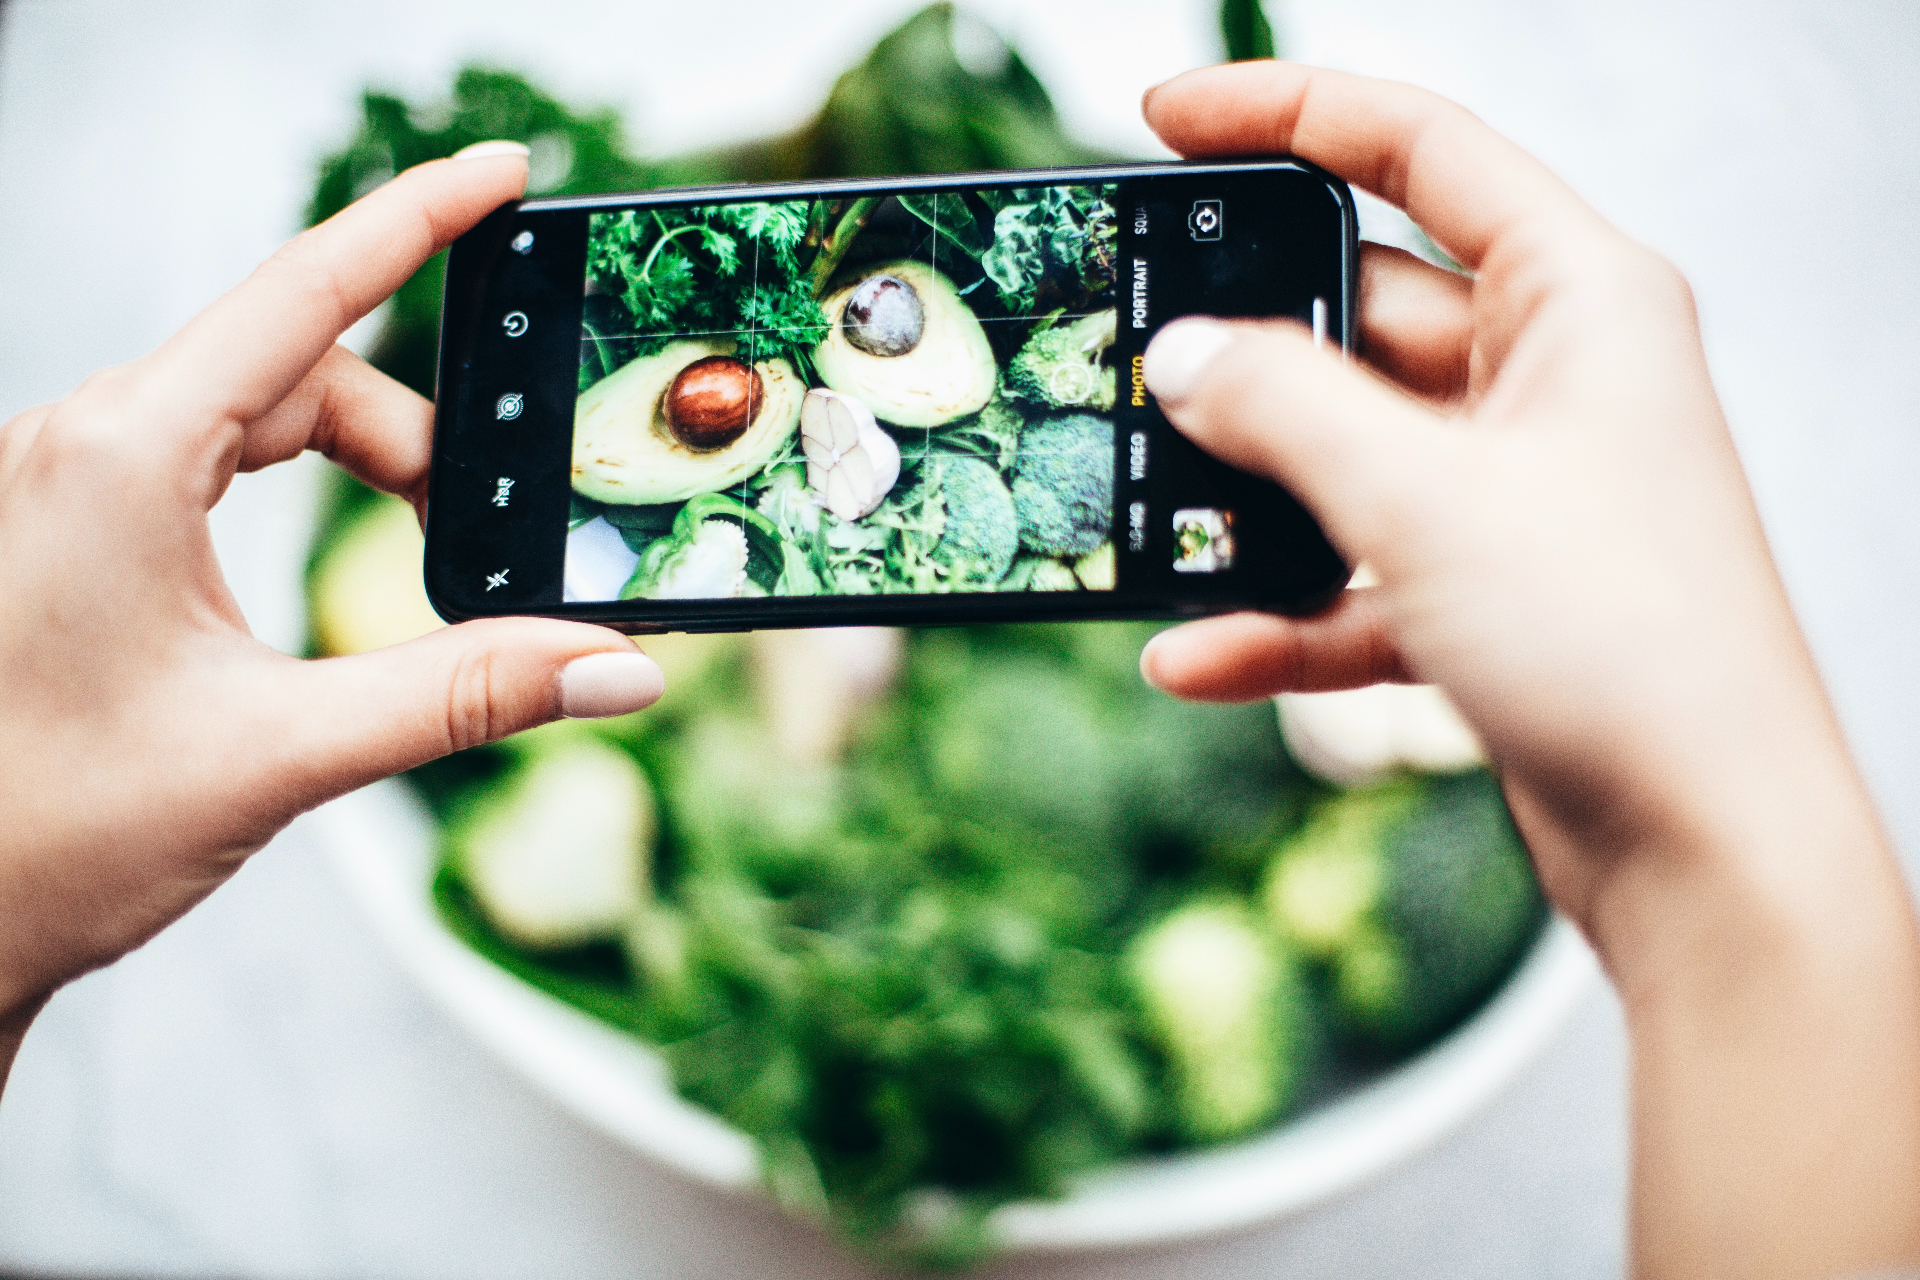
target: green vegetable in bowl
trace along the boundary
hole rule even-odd
[[[449,858],[496,927],[517,945],[538,950],[573,947],[592,941],[618,939],[646,898],[647,853],[653,842],[656,824],[651,784],[628,755],[591,737],[578,734],[560,746],[540,751],[480,800],[448,836]]]
[[[850,633],[819,633],[772,665],[760,638],[669,636],[647,641],[669,673],[667,697],[641,716],[548,729],[442,760],[410,774],[445,836],[432,895],[451,932],[495,965],[656,1048],[677,1092],[753,1138],[770,1193],[878,1258],[953,1267],[990,1251],[989,1214],[1008,1201],[1063,1195],[1082,1171],[1243,1134],[1378,1072],[1461,1018],[1508,970],[1541,918],[1539,899],[1485,774],[1343,796],[1292,766],[1270,708],[1183,705],[1144,688],[1136,671],[1145,625],[931,630],[888,642],[888,661],[858,660]],[[1098,190],[915,194],[885,208],[871,198],[632,216],[596,246],[580,381],[587,394],[666,351],[676,328],[776,330],[781,350],[676,352],[626,419],[687,464],[673,492],[575,493],[570,528],[606,520],[639,558],[629,590],[689,594],[1111,587],[1112,429],[1083,412],[1107,399],[1115,229]],[[952,7],[935,4],[907,21],[837,83],[821,115],[791,136],[645,165],[624,159],[611,115],[574,115],[512,75],[466,71],[445,105],[368,95],[361,134],[328,164],[312,213],[323,217],[387,173],[485,137],[535,138],[535,181],[573,191],[687,182],[1042,166],[1096,158],[1063,137],[1044,92],[1017,56],[960,66]],[[864,514],[844,520],[812,485],[795,426],[736,476],[715,476],[776,406],[766,370],[783,360],[803,394],[829,345],[874,386],[904,431],[897,483],[853,486]],[[404,506],[361,522],[365,492],[342,486],[311,567],[316,633],[329,648],[372,633],[357,566],[416,535]],[[404,288],[376,361],[430,392],[438,277],[430,268]],[[1016,365],[1003,379],[941,351],[950,301]],[[572,169],[544,178],[542,157],[570,149]],[[767,296],[749,297],[755,257]]]
[[[1013,470],[1011,489],[1020,527],[1021,547],[1044,556],[1081,556],[1097,550],[1110,534],[1114,481],[1113,425],[1091,414],[1067,414],[1031,422],[1023,432]]]
[[[1300,950],[1329,966],[1337,1010],[1358,1035],[1382,1051],[1401,1051],[1445,1031],[1486,997],[1539,927],[1545,908],[1525,854],[1491,774],[1477,772],[1448,776],[1405,776],[1375,787],[1338,794],[1319,807],[1275,855],[1262,891],[1269,918]]]
[[[1244,906],[1227,898],[1183,905],[1138,935],[1128,953],[1127,971],[1134,992],[1169,1063],[1172,1077],[1171,1103],[1177,1129],[1192,1141],[1213,1142],[1249,1133],[1285,1108],[1299,1084],[1298,1043],[1303,1034],[1305,995],[1285,953]]]
[[[1117,375],[1104,360],[1117,335],[1117,310],[1110,308],[1084,316],[1039,328],[1013,358],[1006,375],[1008,395],[1050,409],[1091,408],[1106,412],[1114,407]]]

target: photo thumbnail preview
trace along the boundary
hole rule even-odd
[[[590,218],[564,590],[567,602],[912,593],[1111,590],[1114,584],[1115,186],[1005,188],[632,208]]]

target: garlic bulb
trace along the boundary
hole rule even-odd
[[[823,389],[810,390],[803,401],[800,418],[801,443],[807,460],[807,481],[834,514],[846,522],[860,519],[875,510],[897,481],[900,470],[900,452],[893,438],[879,427],[872,410],[855,397]]]

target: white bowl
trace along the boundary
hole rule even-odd
[[[999,1242],[1007,1251],[1052,1251],[1161,1243],[1222,1232],[1293,1212],[1338,1195],[1427,1147],[1472,1115],[1535,1058],[1598,979],[1598,965],[1574,929],[1556,916],[1505,986],[1468,1022],[1428,1051],[1331,1103],[1259,1137],[1207,1151],[1125,1162],[1086,1176],[1064,1200],[1004,1205],[991,1219]],[[578,1116],[638,1152],[706,1185],[756,1195],[760,1187],[757,1154],[749,1138],[674,1094],[664,1063],[647,1046],[515,978],[466,947],[443,927],[429,894],[435,844],[431,819],[403,783],[387,781],[327,805],[308,820],[360,908],[425,992],[497,1056]]]

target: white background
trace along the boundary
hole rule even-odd
[[[684,1184],[581,1128],[492,1062],[425,1004],[376,944],[296,826],[185,922],[137,955],[59,995],[29,1037],[0,1112],[0,1265],[90,1272],[280,1276],[852,1276],[864,1273],[814,1233]],[[1909,664],[1920,616],[1920,226],[1920,10],[1907,0],[1819,4],[1763,0],[1298,0],[1276,11],[1293,54],[1445,90],[1545,157],[1618,224],[1677,260],[1695,284],[1715,373],[1783,568],[1857,751],[1903,849],[1920,850],[1920,689]],[[808,115],[838,72],[913,6],[896,0],[465,4],[16,3],[0,15],[0,417],[63,394],[93,367],[138,355],[238,278],[297,225],[316,159],[348,133],[364,81],[429,95],[473,56],[526,69],[570,99],[622,107],[643,150],[658,153],[774,131]],[[1329,1207],[1217,1242],[1165,1251],[1008,1264],[994,1276],[1599,1277],[1621,1270],[1624,1078],[1617,1013],[1597,999],[1541,1063],[1464,1133],[1388,1178]],[[1210,0],[994,0],[974,7],[1015,39],[1084,138],[1123,151],[1154,154],[1133,106],[1148,83],[1216,57]],[[290,646],[301,630],[292,584],[310,507],[312,466],[242,480],[216,517],[224,558],[260,634]]]

